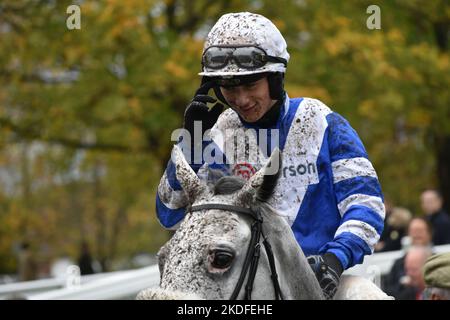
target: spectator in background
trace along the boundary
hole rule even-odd
[[[379,241],[375,247],[375,252],[382,252],[400,250],[402,249],[402,245],[401,240],[407,233],[408,225],[412,217],[411,213],[408,209],[399,207],[390,207],[389,202],[385,202],[386,209],[386,213],[385,226],[382,234]]]
[[[431,248],[434,244],[432,241],[433,228],[427,219],[423,217],[414,217],[410,222],[408,228],[408,235],[407,235],[410,239],[410,245],[415,246],[427,246]]]
[[[432,254],[431,248],[428,246],[412,246],[408,251],[405,258],[405,270],[406,276],[401,279],[401,282],[405,289],[399,293],[398,300],[423,300],[423,293],[425,289],[425,283],[423,271],[424,266],[426,261]]]
[[[83,241],[81,245],[80,255],[78,260],[78,264],[80,269],[80,274],[82,275],[86,275],[95,273],[92,264],[93,263],[88,244],[87,242]]]
[[[428,220],[432,226],[433,230],[433,234],[432,241],[434,245],[450,244],[450,216],[444,211],[443,206],[443,200],[440,192],[434,189],[426,189],[421,195],[421,206],[423,211],[426,215]]]
[[[442,254],[434,255],[427,260],[424,266],[424,278],[426,286],[424,293],[424,299],[431,300],[450,300],[450,253],[444,253]]]
[[[389,295],[393,296],[397,299],[404,299],[409,295],[410,299],[413,294],[411,288],[407,286],[403,282],[406,275],[405,260],[407,253],[403,256],[395,261],[388,275],[383,278],[383,290]],[[408,227],[408,236],[410,239],[412,247],[427,247],[431,252],[432,244],[431,240],[432,236],[432,230],[430,225],[426,219],[421,217],[416,217],[411,220]]]
[[[19,254],[18,273],[18,277],[19,281],[29,281],[37,279],[37,274],[38,272],[37,267],[37,263],[35,259],[32,251],[28,242],[23,242],[21,245]]]

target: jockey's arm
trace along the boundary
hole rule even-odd
[[[328,118],[329,124],[328,139],[336,201],[341,218],[339,226],[332,241],[327,243],[320,249],[320,253],[333,253],[340,261],[344,270],[363,262],[364,256],[372,254],[375,246],[381,235],[384,225],[385,210],[383,202],[383,197],[377,175],[370,161],[363,145],[356,132],[345,119],[336,113],[331,113]]]

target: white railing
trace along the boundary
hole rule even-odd
[[[356,275],[361,276],[367,278],[372,278],[377,275],[381,276],[387,274],[390,270],[395,260],[401,257],[406,253],[403,249],[398,251],[394,251],[378,253],[368,256],[364,257],[364,263],[353,267],[345,271],[345,274]],[[442,245],[440,246],[433,246],[433,252],[438,253],[450,252],[450,245]]]
[[[16,282],[0,285],[0,300],[5,299],[24,298],[31,294],[46,292],[52,290],[61,289],[67,287],[68,283],[68,278],[64,276],[60,276],[60,277],[43,279],[30,281]],[[82,286],[90,282],[103,278],[114,276],[124,272],[125,271],[116,271],[118,272],[99,273],[97,274],[87,275],[79,277],[79,282]]]
[[[159,274],[158,265],[132,270],[100,274],[93,276],[83,276],[79,285],[64,287],[67,283],[67,279],[55,279],[41,280],[4,285],[0,285],[0,297],[20,295],[24,298],[32,300],[66,300],[70,299],[81,300],[134,299],[139,291],[151,287],[155,287],[159,285]],[[388,273],[394,261],[402,256],[405,251],[397,251],[374,254],[365,258],[364,263],[353,267],[345,271],[345,274],[354,275],[358,275],[373,280],[377,277]],[[436,253],[450,252],[450,245],[445,245],[433,247]],[[50,290],[46,292],[36,293],[36,290],[41,291],[45,289]],[[59,285],[60,289],[52,290]]]
[[[135,270],[125,271],[106,277],[77,286],[72,286],[61,289],[38,294],[29,294],[26,299],[33,300],[97,300],[120,299],[134,299],[139,291],[151,287],[155,287],[159,285],[159,274],[158,265],[147,267]]]

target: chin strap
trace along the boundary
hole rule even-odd
[[[274,73],[269,73],[267,77],[268,78],[269,88],[270,97],[274,100],[281,101],[283,101],[285,96],[284,83],[284,73],[278,72]]]

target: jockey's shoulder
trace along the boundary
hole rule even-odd
[[[305,110],[306,112],[311,113],[312,116],[325,116],[333,112],[330,107],[328,107],[325,103],[318,99],[308,97],[304,97],[301,103],[301,106],[306,109]]]

